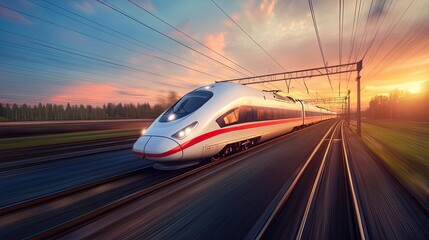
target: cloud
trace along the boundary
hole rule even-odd
[[[57,86],[52,96],[47,97],[47,101],[55,103],[65,104],[69,102],[75,104],[86,104],[101,105],[110,102],[117,103],[121,102],[123,103],[152,102],[156,101],[156,91],[146,91],[149,93],[153,93],[152,95],[148,94],[143,94],[141,88],[137,88],[98,83],[78,83],[71,86]]]
[[[251,21],[255,21],[260,23],[265,21],[274,16],[274,12],[276,4],[276,0],[264,0],[260,1],[254,0],[246,0],[244,5],[245,11],[247,18]]]
[[[230,27],[236,27],[236,25],[228,18],[223,21],[223,22],[225,26]],[[239,22],[240,16],[238,13],[235,13],[230,15],[233,20],[237,22],[238,20]]]
[[[259,5],[259,10],[267,15],[272,15],[273,13],[274,7],[276,3],[276,0],[263,0]]]
[[[225,42],[225,32],[221,32],[217,33],[211,34],[205,36],[204,41],[205,45],[206,45],[210,48],[218,52],[223,54],[226,43]]]
[[[10,21],[12,21],[20,24],[31,25],[34,23],[21,14],[11,10],[4,8],[0,8],[0,17],[1,17]]]
[[[148,96],[145,94],[134,92],[129,91],[125,90],[119,90],[116,92],[122,95],[129,96],[144,97]]]
[[[95,9],[91,4],[89,1],[84,1],[80,2],[72,2],[71,4],[73,8],[87,14],[91,15],[95,13]]]

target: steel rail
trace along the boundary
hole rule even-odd
[[[341,127],[342,142],[344,158],[345,160],[347,172],[347,177],[350,188],[351,194],[352,192],[353,204],[354,208],[357,222],[358,224],[359,232],[362,240],[365,240],[366,238],[363,222],[361,211],[357,200],[357,196],[356,194],[355,187],[350,169],[348,156],[345,145],[344,132],[344,122]]]
[[[96,154],[107,152],[123,150],[131,148],[136,139],[134,136],[132,139],[121,139],[117,141],[110,141],[106,143],[97,143],[86,145],[84,150],[77,151],[78,147],[74,146],[71,149],[71,151],[47,156],[41,156],[20,160],[0,161],[0,171],[5,171],[12,170],[20,168],[33,166],[41,164],[63,160],[65,160],[69,158],[78,157]],[[50,152],[52,153],[63,151],[70,150],[68,147],[62,148],[58,149],[54,149]],[[49,154],[49,152],[45,152],[42,154]],[[89,148],[93,146],[96,148]]]
[[[328,145],[326,148],[324,155],[315,180],[313,184],[313,185],[310,196],[307,203],[305,211],[303,217],[301,221],[300,227],[297,235],[296,238],[298,240],[302,239],[302,236],[307,220],[314,197],[317,189],[320,183],[322,174],[324,170],[326,165],[326,161],[328,154],[329,150],[331,149],[332,141],[334,137],[336,131],[340,123],[338,121],[335,127],[335,128],[332,132]]]
[[[132,176],[145,169],[152,167],[153,166],[147,166],[140,168],[136,169],[98,180],[82,185],[59,191],[46,195],[32,199],[8,205],[0,208],[0,215],[4,216],[11,213],[15,213],[31,207],[35,207],[39,205],[48,203],[56,200],[62,198],[66,197],[70,195],[93,188],[99,187],[99,186]]]
[[[255,239],[260,239],[266,234],[268,227],[272,224],[273,220],[277,217],[281,210],[284,205],[288,199],[298,182],[301,178],[304,172],[307,168],[311,161],[319,150],[326,138],[329,134],[333,128],[335,126],[339,123],[337,122],[330,127],[326,133],[319,142],[317,146],[315,147],[313,151],[307,159],[305,163],[296,176],[287,191],[285,192],[280,200],[268,218],[264,223],[262,227],[258,231],[256,236]]]

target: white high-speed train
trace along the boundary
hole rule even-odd
[[[241,150],[245,150],[256,144],[289,132],[295,129],[328,119],[335,118],[337,113],[288,97],[284,97],[271,92],[266,92],[235,83],[215,83],[215,84],[199,88],[189,93],[184,96],[154,121],[142,134],[133,147],[133,152],[137,155],[151,161],[155,162],[154,168],[161,169],[175,169],[197,164],[203,159],[211,158],[215,160]]]

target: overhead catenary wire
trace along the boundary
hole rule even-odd
[[[60,59],[62,57],[58,54],[52,54],[54,53],[43,49],[38,49],[27,46],[21,44],[13,43],[9,43],[17,47],[11,51],[14,53],[18,53],[19,50],[26,50],[26,54],[24,60],[22,57],[21,60],[31,61],[36,64],[40,64],[52,66],[63,69],[76,71],[77,69],[69,67],[73,65],[78,66],[77,63],[82,63],[82,58],[74,64],[70,62],[73,59],[67,58],[68,61],[66,65],[60,65],[62,66],[56,64],[52,65],[52,63],[49,64],[38,61],[33,61],[26,58],[30,55],[28,53],[32,52],[40,54],[55,57],[59,57],[56,59]],[[39,41],[43,43],[52,45],[65,48],[74,51],[82,53],[87,53],[85,52],[70,48],[67,48],[63,46],[34,38],[30,38],[27,35],[28,39]],[[110,75],[104,74],[104,71],[98,71],[96,76],[103,76],[110,77]],[[85,70],[89,68],[85,68],[83,69],[79,69],[78,73],[82,72],[91,73],[91,72]],[[154,80],[151,80],[145,78],[138,77],[137,79],[150,82]],[[107,66],[111,69],[111,64],[102,63],[102,65]],[[51,62],[57,63],[58,61],[55,59],[51,59]],[[179,88],[182,86],[176,85],[170,85],[168,86],[179,87]],[[21,37],[27,37],[23,35],[17,34],[15,35]],[[80,64],[80,66],[87,66],[88,62],[83,64],[84,65]],[[92,54],[92,56],[100,57],[98,55]],[[112,61],[116,61],[118,60],[112,59],[108,59]],[[165,83],[160,82],[161,85]],[[4,31],[1,28],[0,31]],[[44,56],[43,59],[47,59]],[[99,83],[105,83],[101,82],[97,81]],[[76,56],[79,58],[81,56]],[[113,83],[108,83],[111,84]]]
[[[133,52],[142,54],[148,56],[153,57],[162,61],[166,62],[194,71],[208,76],[217,78],[218,79],[224,79],[224,78],[208,73],[199,70],[191,67],[186,66],[182,64],[174,62],[170,60],[150,54],[145,53],[140,51],[134,50],[128,47],[123,46],[113,42],[85,33],[81,31],[76,30],[66,26],[61,25],[45,19],[26,13],[0,4],[1,7],[20,13],[25,15],[39,20],[56,26],[88,37],[116,46],[127,50]]]
[[[355,1],[354,12],[353,21],[351,33],[350,44],[350,49],[349,53],[348,62],[351,62],[355,46],[357,33],[359,28],[359,22],[362,6],[362,0],[359,0],[359,4],[358,5],[358,0]],[[350,73],[347,79],[347,89],[349,89],[349,84],[351,76],[351,73]]]
[[[144,11],[148,14],[157,19],[168,26],[179,32],[183,35],[202,46],[212,52],[237,66],[243,70],[244,70],[253,75],[257,75],[256,74],[229,58],[215,50],[198,40],[181,30],[169,23],[153,13],[149,11],[140,5],[135,2],[131,0],[127,0],[136,6],[140,9]]]
[[[87,55],[88,53],[83,54],[82,51],[76,50],[77,49],[68,48],[69,50],[65,49],[65,47],[57,44],[53,44],[49,42],[19,34],[1,29],[0,30],[1,31],[9,33],[14,34],[21,37],[26,37],[30,39],[29,42],[36,45],[63,52],[76,56],[82,57],[88,59],[89,59],[113,66],[120,67],[125,69],[132,70],[152,75],[169,79],[178,81],[182,81],[182,79],[177,78],[145,70],[141,69],[137,67],[133,67],[129,66],[129,63],[118,63],[113,59],[105,60],[109,58],[107,58],[92,54],[94,56]],[[146,81],[158,83],[175,87],[181,87],[178,85],[176,85],[148,79]],[[54,45],[58,47],[55,47],[49,45]],[[39,41],[41,42],[34,42]]]
[[[211,0],[213,4],[215,4],[219,10],[223,12],[235,25],[251,39],[262,51],[266,54],[282,69],[286,72],[288,71],[269,53],[253,38],[231,17],[213,0]]]
[[[165,37],[178,44],[211,60],[231,70],[241,74],[245,76],[247,76],[246,74],[236,69],[229,66],[224,63],[219,61],[212,57],[211,57],[204,53],[180,41],[176,39],[171,37],[164,33],[156,29],[141,21],[110,3],[99,0],[96,0],[100,3],[130,19],[151,30],[159,34],[160,35]]]
[[[334,92],[331,80],[329,75],[325,58],[322,45],[321,42],[318,28],[315,14],[313,6],[312,0],[308,0],[311,14],[315,31],[316,32],[317,40],[319,47],[320,52],[322,57],[323,63],[326,69],[327,76],[332,92]]]
[[[343,43],[343,39],[344,21],[344,0],[339,0],[339,41],[339,48],[338,52],[339,56],[339,65],[343,64],[342,63],[342,57]],[[339,74],[338,87],[338,96],[342,95],[341,94],[341,73]]]
[[[381,40],[375,52],[370,58],[368,62],[368,64],[371,64],[374,59],[378,54],[380,51],[380,50],[384,45],[388,39],[391,34],[392,34],[394,29],[395,29],[409,10],[414,2],[414,0],[410,2],[410,3],[405,9],[396,22],[395,19],[392,20],[390,25],[385,32],[385,33],[381,39]]]
[[[285,67],[284,67],[270,54],[252,37],[251,37],[249,33],[242,28],[239,23],[232,18],[222,7],[213,0],[211,0],[214,5],[225,15],[247,36],[250,39],[266,54],[281,68],[288,74],[288,72]],[[297,81],[295,82],[299,84],[299,85],[307,90],[307,93],[309,93],[307,86],[303,86],[302,84]],[[289,90],[291,80],[287,80],[289,81],[288,88]]]
[[[153,50],[167,54],[176,58],[208,70],[210,70],[206,66],[189,60],[176,54],[170,52],[156,46],[124,33],[114,29],[110,27],[100,23],[81,15],[67,9],[54,3],[44,0],[42,1],[66,12],[73,15],[85,20],[91,23],[113,32],[114,34],[111,33],[98,28],[94,28],[94,27],[88,24],[54,10],[32,0],[27,0],[44,8],[48,9],[68,18],[72,19],[80,23],[90,27],[98,30],[104,33],[130,43],[148,50],[153,51]],[[225,76],[227,75],[221,74]],[[222,73],[217,73],[220,74]]]
[[[361,58],[361,59],[365,59],[369,51],[372,47],[377,37],[380,32],[380,30],[383,25],[387,15],[386,13],[380,22],[382,23],[378,24],[382,13],[381,10],[378,14],[377,19],[375,24],[379,26],[375,30],[375,32],[372,38],[370,38],[370,40],[362,57]],[[393,1],[390,1],[390,3],[387,7],[386,11],[387,13],[390,9],[392,5]],[[386,2],[383,2],[381,8],[382,9],[384,9],[385,5]]]

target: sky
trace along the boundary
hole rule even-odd
[[[363,69],[361,73],[362,107],[366,107],[372,96],[386,95],[395,90],[402,90],[417,95],[427,94],[429,83],[429,0],[358,0],[354,1],[314,0],[307,1],[245,0],[241,1],[221,0],[190,0],[172,1],[139,0],[119,1],[110,0],[66,1],[42,0],[0,0],[0,103],[34,104],[42,102],[102,105],[107,102],[138,103],[148,102],[154,104],[173,90],[181,96],[198,87],[229,79],[335,65],[363,60]],[[344,97],[350,88],[352,107],[356,105],[356,73],[293,80],[288,95],[301,99]],[[249,86],[269,90],[280,89],[286,91],[285,81]],[[312,16],[309,2],[315,11]],[[315,25],[318,31],[320,44],[316,33]],[[337,106],[327,106],[334,110]]]

